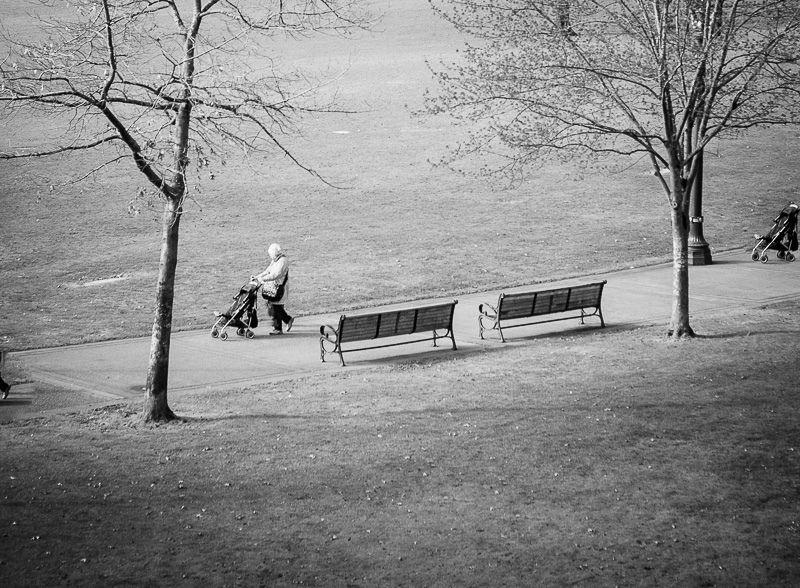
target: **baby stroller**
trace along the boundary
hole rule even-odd
[[[249,282],[241,287],[238,294],[233,299],[234,301],[224,313],[214,313],[217,318],[211,330],[211,336],[223,340],[229,338],[226,329],[230,326],[237,329],[236,334],[251,339],[255,336],[252,329],[257,327],[258,323],[256,308],[257,296],[261,284],[254,282]]]
[[[768,262],[768,258],[766,253],[768,249],[777,250],[777,259],[784,259],[788,261],[794,261],[795,257],[792,252],[798,249],[797,224],[799,207],[795,204],[788,204],[774,220],[774,225],[766,235],[754,235],[757,241],[750,258],[754,261]]]

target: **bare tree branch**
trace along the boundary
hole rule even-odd
[[[513,183],[521,181],[528,169],[549,159],[594,158],[611,154],[623,157],[646,154],[669,205],[673,231],[674,276],[673,333],[689,335],[687,247],[690,195],[700,173],[699,161],[705,147],[716,138],[758,125],[800,123],[800,4],[796,0],[429,0],[436,11],[471,39],[457,60],[431,68],[440,90],[425,97],[427,114],[446,114],[465,126],[468,136],[441,159],[441,164],[460,169],[478,169],[480,174],[503,174]]]
[[[192,157],[198,168],[224,161],[230,151],[237,150],[245,154],[278,154],[327,184],[311,165],[297,158],[289,140],[299,133],[305,114],[344,111],[333,98],[323,99],[321,91],[328,81],[295,72],[274,61],[269,49],[288,36],[297,38],[317,34],[347,34],[369,27],[372,21],[368,13],[352,0],[281,0],[277,3],[243,0],[37,0],[49,16],[40,17],[41,37],[9,39],[12,52],[0,61],[0,118],[18,115],[48,116],[63,126],[63,135],[48,137],[43,146],[24,153],[0,153],[0,160],[24,157],[46,157],[115,144],[118,148],[86,174],[76,176],[76,182],[124,158],[133,162],[146,180],[163,196],[162,245],[145,401],[145,418],[156,421],[174,417],[166,402],[168,363],[179,227],[188,195]]]
[[[63,154],[68,152],[90,150],[109,142],[122,140],[119,135],[115,135],[102,138],[87,144],[75,144],[56,148],[51,150],[33,151],[25,153],[8,153],[0,152],[0,159],[14,159],[33,158],[46,157]]]

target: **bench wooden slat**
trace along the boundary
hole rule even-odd
[[[511,319],[531,316],[536,299],[536,293],[525,293],[521,294],[512,294],[504,297],[502,307],[500,311],[502,319]]]
[[[566,288],[557,290],[542,292],[537,296],[535,305],[533,311],[533,315],[551,314],[566,311],[570,290]]]
[[[440,306],[436,307],[422,308],[417,311],[416,328],[416,332],[421,332],[438,329],[446,329],[452,327],[452,320],[454,308],[451,304],[446,306]]]
[[[340,322],[339,332],[339,336],[348,340],[354,341],[367,340],[375,338],[378,332],[381,315],[369,315],[367,316],[350,316]]]
[[[376,338],[413,334],[415,325],[415,310],[401,310],[399,311],[387,312],[381,314],[380,328]],[[345,341],[349,338],[345,336]]]
[[[571,297],[567,310],[575,310],[599,305],[603,287],[602,283],[591,284],[584,288],[574,288]]]

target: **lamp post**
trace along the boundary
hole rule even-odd
[[[703,149],[696,155],[697,161],[697,170],[692,187],[690,201],[690,223],[688,240],[689,258],[690,265],[708,265],[712,264],[712,258],[709,244],[704,240],[703,231],[702,200],[703,182]]]
[[[706,51],[707,45],[719,31],[722,23],[722,1],[717,2],[713,11],[709,10],[709,0],[704,3],[697,0],[688,4],[690,8],[690,18],[694,19],[694,27],[698,34],[696,39],[699,53],[701,57],[698,73],[698,100],[695,112],[695,124],[698,124],[705,109],[706,86],[705,82],[707,57]],[[711,265],[712,259],[709,244],[704,240],[703,231],[702,200],[704,168],[704,147],[696,155],[696,171],[690,195],[690,223],[688,239],[689,261],[690,265]],[[696,136],[698,143],[703,133],[698,132]],[[702,130],[695,127],[696,132]]]

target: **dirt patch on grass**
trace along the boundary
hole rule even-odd
[[[662,327],[623,331],[611,329],[520,340],[486,351],[370,369],[348,370],[241,390],[190,393],[173,402],[187,421],[156,428],[139,424],[136,405],[121,405],[5,425],[0,430],[2,445],[0,576],[11,585],[222,586],[518,586],[522,585],[663,586],[790,586],[800,572],[800,401],[797,396],[800,309],[795,302],[695,320],[707,337],[676,344],[664,340]]]

